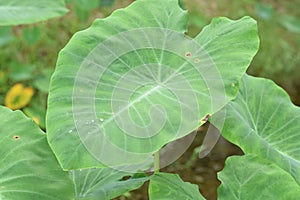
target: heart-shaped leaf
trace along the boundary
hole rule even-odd
[[[76,34],[59,54],[56,71],[51,79],[47,118],[48,140],[64,169],[76,169],[85,167],[104,166],[116,167],[121,165],[142,164],[152,158],[152,154],[168,143],[186,135],[205,122],[206,115],[217,111],[237,95],[238,83],[258,48],[258,40],[255,20],[248,17],[235,21],[224,18],[215,19],[194,39],[190,38],[185,35],[187,23],[187,13],[180,8],[177,0],[140,0],[132,3],[129,7],[116,11],[109,18],[96,20],[90,28]]]
[[[70,200],[74,198],[73,189],[73,184],[67,172],[62,171],[57,161],[46,140],[46,136],[31,119],[27,118],[19,111],[12,111],[4,107],[0,107],[0,199],[14,199],[31,200],[35,199],[52,200],[62,199],[66,200]]]
[[[226,106],[226,120],[221,134],[228,140],[241,148],[245,154],[254,154],[269,161],[283,169],[293,177],[300,186],[300,122],[300,108],[292,104],[287,93],[271,81],[265,79],[252,77],[247,75],[243,77],[237,98]],[[216,118],[218,117],[216,113]]]

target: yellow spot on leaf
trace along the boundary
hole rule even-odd
[[[40,125],[40,121],[39,118],[34,116],[33,118],[32,116],[33,121],[38,125]]]
[[[26,106],[30,101],[34,93],[33,89],[30,87],[25,87],[21,84],[20,83],[16,84],[10,89],[6,95],[5,100],[5,105],[11,109],[14,110],[22,108]]]
[[[199,63],[200,61],[200,59],[196,58],[195,60],[194,58],[194,63]]]

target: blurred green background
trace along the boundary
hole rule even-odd
[[[300,33],[300,1],[298,0],[281,1],[275,0],[262,0],[264,1],[253,0],[184,0],[184,4],[192,15],[190,25],[190,34],[194,35],[198,33],[200,28],[202,27],[210,21],[212,17],[225,16],[233,19],[237,19],[246,15],[250,16],[257,20],[260,39],[260,49],[258,53],[255,57],[248,71],[251,75],[264,77],[272,79],[289,93],[294,103],[300,105]]]

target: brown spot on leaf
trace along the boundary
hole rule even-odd
[[[186,52],[185,56],[187,57],[191,57],[192,56],[191,52]]]
[[[19,140],[20,138],[20,136],[16,135],[14,135],[13,138],[15,140]]]

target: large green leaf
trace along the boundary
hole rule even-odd
[[[200,193],[197,185],[186,182],[183,182],[177,174],[159,173],[157,173],[152,176],[150,180],[149,191],[149,199],[152,200],[168,200],[172,199],[189,200],[200,200],[204,199]]]
[[[12,25],[27,24],[36,22],[63,15],[68,11],[65,6],[64,0],[7,0],[0,0],[0,25]]]
[[[292,104],[286,92],[271,81],[265,79],[248,76],[244,76],[242,80],[239,93],[236,99],[226,106],[226,112],[227,114],[225,124],[221,132],[226,139],[242,148],[245,154],[254,154],[266,159],[280,167],[290,174],[297,182],[300,186],[300,122],[300,108]]]
[[[136,189],[143,185],[145,181],[149,180],[149,177],[132,177],[126,180],[122,180],[123,177],[128,176],[132,176],[133,174],[128,173],[115,170],[108,168],[102,169],[96,169],[74,170],[70,171],[73,181],[75,185],[75,199],[82,200],[107,200],[112,199],[121,195],[126,192]]]
[[[300,192],[300,188],[296,181],[290,176],[290,174],[271,162],[258,157],[253,155],[244,155],[246,156],[230,157],[226,162],[225,167],[218,175],[222,183],[218,190],[218,200],[248,200],[285,199],[294,200],[299,199]]]
[[[238,83],[258,48],[258,40],[255,21],[248,17],[235,21],[224,18],[219,18],[212,21],[195,40],[185,36],[187,21],[187,13],[180,8],[177,0],[140,0],[132,3],[129,7],[115,11],[109,18],[96,20],[89,29],[75,34],[65,48],[60,52],[56,70],[51,80],[48,107],[47,120],[48,140],[64,169],[77,169],[82,167],[107,166],[113,167],[122,165],[139,164],[152,158],[152,154],[168,143],[186,135],[205,122],[204,117],[217,111],[237,95]]]
[[[35,124],[31,119],[27,118],[19,111],[12,111],[4,107],[0,107],[0,199],[4,200],[8,199],[13,200],[17,199],[28,200],[38,199],[49,200],[55,200],[59,199],[70,200],[74,198],[73,189],[73,184],[67,172],[62,171],[46,140],[46,136]]]

